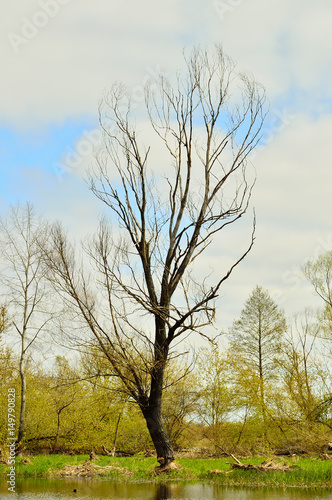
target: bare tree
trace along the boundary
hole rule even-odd
[[[316,293],[324,302],[325,308],[321,316],[322,329],[325,333],[328,340],[331,340],[332,326],[332,249],[324,254],[320,255],[316,260],[308,260],[302,268],[302,270],[305,276],[313,286]]]
[[[14,330],[19,336],[20,341],[19,370],[21,383],[20,406],[20,414],[17,443],[19,452],[24,438],[25,424],[26,394],[26,367],[28,352],[35,340],[50,318],[50,315],[45,315],[46,289],[48,285],[45,279],[45,272],[42,265],[43,261],[41,247],[45,247],[49,232],[47,224],[37,217],[32,206],[28,202],[25,206],[19,204],[12,206],[7,217],[0,219],[0,253],[3,261],[4,267],[1,277],[11,314],[11,324]]]
[[[246,247],[225,271],[201,278],[193,276],[194,264],[197,271],[202,254],[223,229],[239,220],[247,211],[254,181],[248,179],[248,157],[259,141],[265,114],[264,108],[265,98],[263,89],[249,77],[236,74],[233,64],[218,46],[213,57],[206,51],[195,50],[185,61],[184,74],[179,74],[174,85],[163,75],[155,86],[146,88],[145,97],[147,117],[146,126],[151,132],[151,146],[145,148],[140,138],[139,126],[135,128],[131,113],[131,104],[122,86],[115,85],[100,106],[100,123],[104,136],[104,146],[97,158],[97,166],[90,179],[90,189],[107,207],[118,221],[112,231],[104,218],[92,243],[84,246],[98,276],[87,273],[87,262],[79,266],[73,249],[60,225],[53,227],[52,246],[46,254],[56,287],[76,310],[92,338],[108,361],[112,374],[120,378],[124,389],[140,407],[156,450],[159,463],[164,465],[174,460],[173,447],[163,425],[161,413],[165,368],[177,352],[179,341],[194,331],[204,336],[203,329],[214,321],[215,302],[221,286],[252,248],[254,230]],[[152,155],[158,150],[158,165],[151,168]],[[168,166],[163,168],[167,156]]]
[[[332,250],[319,256],[316,261],[310,260],[306,262],[302,269],[304,274],[314,287],[315,291],[320,298],[322,298],[326,305],[332,307]]]
[[[282,364],[284,372],[284,381],[286,388],[291,400],[294,404],[298,413],[297,418],[307,421],[316,419],[315,409],[318,403],[318,394],[316,394],[319,385],[318,381],[322,366],[318,367],[317,358],[317,341],[320,331],[320,326],[317,322],[317,319],[310,309],[305,309],[302,315],[296,315],[294,319],[294,326],[289,331],[285,338],[284,349],[284,359]]]

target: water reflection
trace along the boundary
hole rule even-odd
[[[157,488],[155,494],[153,498],[153,500],[166,500],[174,498],[172,495],[172,491],[171,487],[167,484],[159,484]]]
[[[85,479],[56,480],[36,479],[17,479],[16,494],[8,492],[8,486],[5,480],[0,479],[0,500],[67,500],[71,499],[80,500],[197,500],[332,500],[332,493],[328,490],[302,490],[298,488],[293,488],[285,490],[260,488],[256,489],[234,488],[202,483],[193,483],[180,481],[164,483],[159,485],[147,483],[122,484],[103,480],[98,481]],[[73,493],[75,488],[77,492]]]

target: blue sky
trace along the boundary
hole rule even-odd
[[[253,159],[258,178],[253,200],[257,215],[257,237],[254,249],[222,291],[219,324],[228,324],[240,310],[252,288],[258,283],[269,289],[290,314],[308,305],[318,305],[309,287],[299,276],[299,266],[306,260],[331,247],[332,179],[331,151],[332,103],[332,42],[330,34],[331,0],[279,0],[207,1],[203,0],[158,2],[152,0],[113,2],[102,0],[25,0],[25,2],[6,2],[2,8],[0,53],[3,61],[0,100],[0,210],[4,214],[10,203],[29,199],[46,217],[63,219],[77,236],[83,238],[86,231],[92,231],[103,209],[88,191],[83,179],[83,173],[93,160],[91,155],[84,153],[89,132],[96,128],[98,103],[107,88],[115,81],[124,81],[135,97],[139,96],[145,82],[161,70],[171,75],[181,64],[183,47],[190,49],[194,44],[206,47],[221,42],[227,54],[235,60],[239,69],[250,73],[265,86],[271,109],[262,145]],[[245,231],[241,226],[231,242],[222,250],[230,257],[234,256],[234,245],[243,242]],[[205,264],[219,266],[218,255],[207,255]],[[58,166],[72,160],[71,167],[61,171]]]

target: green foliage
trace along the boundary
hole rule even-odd
[[[8,314],[7,306],[5,305],[1,305],[0,308],[0,342],[2,338],[1,335],[9,328],[10,324],[10,320]]]
[[[280,449],[319,452],[331,441],[332,419],[332,381],[328,360],[322,356],[323,344],[319,341],[320,330],[316,317],[307,310],[302,317],[298,317],[293,328],[287,328],[284,315],[262,287],[256,287],[246,303],[239,320],[235,321],[230,332],[230,345],[222,351],[218,346],[202,349],[199,354],[199,362],[201,402],[199,414],[199,418],[203,425],[201,435],[205,440],[204,444],[217,453],[227,452],[249,455]]]
[[[135,452],[151,448],[151,443],[142,417],[137,407],[119,398],[115,391],[107,391],[103,388],[80,379],[77,366],[72,366],[63,358],[58,358],[52,371],[48,371],[30,366],[27,372],[27,398],[26,417],[27,421],[25,447],[26,452],[36,452],[40,451],[48,453],[66,450],[83,451],[89,452],[93,449],[101,451],[103,444],[108,450],[113,448],[116,426],[120,413],[121,417],[118,428],[117,449],[129,452]],[[15,366],[16,362],[9,350],[6,357],[0,357],[0,376],[4,382],[3,388],[8,387],[15,387],[19,391],[19,383],[18,376]],[[0,443],[6,443],[7,435],[7,391],[2,390],[0,394]],[[15,415],[19,415],[19,402],[17,398]]]
[[[199,390],[197,374],[193,373],[185,364],[184,366],[174,362],[169,364],[165,377],[165,388],[163,392],[162,409],[162,415],[166,431],[170,437],[175,450],[181,449],[182,447],[186,446],[184,436],[186,431],[190,426],[191,422],[195,419],[198,409],[200,394]]]
[[[276,359],[281,350],[283,334],[286,332],[286,320],[284,314],[270,296],[268,292],[257,285],[246,302],[239,319],[234,322],[229,334],[233,351],[240,353],[247,365],[254,368],[259,376],[264,378],[273,377],[273,371],[276,367]]]
[[[17,376],[18,375],[17,368],[17,360],[12,351],[9,347],[0,347],[0,388],[1,386],[0,395],[0,444],[6,442],[8,435],[8,389],[15,389],[16,397],[19,390],[19,384]],[[16,409],[15,407],[17,417],[17,406]]]
[[[202,375],[200,379],[200,404],[198,413],[200,419],[205,426],[204,436],[215,446],[215,452],[221,451],[228,447],[232,442],[230,439],[226,444],[225,439],[226,434],[225,429],[228,420],[235,417],[238,406],[238,401],[235,397],[229,358],[220,352],[218,346],[213,345],[208,348],[201,349],[199,353],[198,364],[199,370]]]
[[[220,455],[225,452],[248,456],[275,450],[321,452],[332,439],[331,375],[328,358],[322,356],[324,345],[320,339],[320,329],[316,316],[310,313],[298,318],[285,336],[277,333],[278,341],[269,340],[275,351],[267,360],[264,374],[264,419],[262,415],[261,381],[256,359],[251,364],[247,349],[249,338],[241,345],[239,335],[237,345],[233,339],[227,348],[214,344],[199,350],[195,371],[190,371],[184,363],[170,362],[166,370],[162,409],[164,423],[176,450],[199,450]],[[137,405],[124,392],[120,381],[108,373],[100,357],[91,354],[87,357],[69,362],[65,357],[57,357],[52,367],[35,366],[31,359],[27,365],[27,388],[25,452],[60,453],[66,451],[90,453],[92,449],[99,453],[104,445],[110,452],[115,448],[132,454],[153,448],[143,417]],[[8,436],[7,411],[7,389],[12,386],[19,395],[18,359],[9,348],[0,350],[0,445],[5,444]],[[20,401],[17,396],[15,413],[18,417]],[[260,289],[255,289],[258,296],[264,296]],[[280,314],[280,326],[284,322]]]
[[[239,385],[243,387],[245,380],[247,389],[247,400],[244,407],[245,417],[255,415],[262,419],[265,444],[269,444],[269,429],[270,413],[269,406],[270,396],[278,376],[277,370],[281,356],[283,337],[287,328],[284,314],[270,296],[268,292],[257,285],[247,300],[238,320],[234,321],[229,333],[230,341],[230,353],[237,362],[233,368]]]

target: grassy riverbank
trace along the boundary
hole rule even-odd
[[[211,481],[220,484],[228,485],[251,486],[332,488],[332,461],[312,458],[292,458],[280,460],[294,467],[289,472],[272,471],[265,472],[249,470],[232,470],[228,462],[233,461],[229,458],[213,459],[190,459],[186,458],[178,459],[177,463],[181,464],[181,469],[157,476],[153,472],[157,461],[153,458],[146,458],[142,456],[136,456],[128,458],[109,457],[99,456],[99,460],[94,462],[96,468],[92,465],[82,466],[90,458],[86,455],[71,456],[64,455],[28,456],[30,463],[25,463],[24,458],[16,458],[16,477],[90,477],[89,470],[97,471],[97,476],[92,474],[93,477],[107,477],[113,480],[118,480],[130,482],[143,481],[161,482],[167,480],[174,480],[178,479],[189,480]],[[242,459],[242,463],[261,464],[262,458]],[[0,465],[0,475],[5,476],[8,471],[7,465]]]

